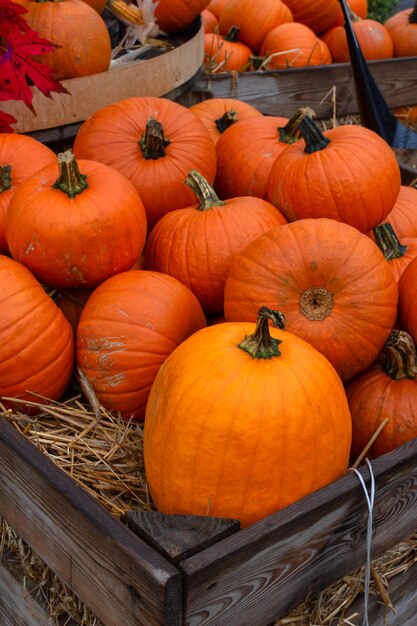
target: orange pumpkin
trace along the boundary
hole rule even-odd
[[[54,152],[40,142],[29,136],[15,133],[0,133],[0,253],[5,253],[9,252],[5,234],[5,224],[8,207],[17,187],[27,178],[35,174],[38,170],[47,165],[56,162],[56,156]]]
[[[224,7],[224,6],[228,0],[210,0],[210,1],[206,8],[209,10],[219,19],[221,13]]]
[[[198,204],[166,214],[154,228],[148,238],[145,250],[145,268],[157,271],[173,276],[189,287],[199,300],[206,313],[220,312],[223,308],[224,286],[232,258],[260,234],[286,221],[279,211],[269,203],[257,197],[237,197],[220,201],[212,188],[198,172],[192,170],[185,181],[195,192]]]
[[[104,9],[106,5],[107,0],[82,0],[85,2],[90,6],[96,10],[100,15]]]
[[[403,329],[411,335],[415,343],[417,342],[417,309],[416,305],[417,299],[417,260],[415,257],[407,266],[402,274],[398,284],[399,290],[399,318]]]
[[[54,77],[59,80],[101,73],[108,70],[111,57],[111,43],[110,36],[104,21],[97,11],[82,0],[17,0],[28,12],[23,15],[30,27],[42,37],[58,45],[58,48],[39,57],[42,63],[54,69]]]
[[[259,312],[258,323],[221,323],[203,329],[182,343],[163,364],[156,378],[149,397],[144,428],[144,456],[147,479],[152,497],[158,509],[167,514],[209,515],[238,519],[246,527],[341,477],[347,469],[351,438],[351,418],[344,389],[339,378],[327,360],[310,345],[291,333],[268,328],[268,317],[277,323],[279,314],[264,308]]]
[[[6,237],[12,256],[31,270],[40,281],[57,288],[80,287],[87,288],[94,287],[113,274],[129,269],[138,259],[143,249],[146,237],[146,219],[143,204],[133,184],[119,172],[99,162],[80,160],[78,164],[69,150],[58,155],[57,162],[44,168],[21,184],[16,191],[9,206],[6,222]]]
[[[394,57],[417,56],[417,5],[412,8],[408,8],[397,12],[385,21],[385,27],[392,37],[394,49]]]
[[[250,57],[253,55],[253,51],[246,45],[237,39],[238,27],[233,27],[223,36],[216,32],[204,34],[204,45],[205,57],[204,61],[206,68],[213,72],[238,71],[243,71],[249,62]]]
[[[326,218],[300,220],[274,228],[259,237],[233,258],[225,287],[224,313],[228,321],[244,320],[255,321],[260,302],[285,314],[287,329],[307,341],[325,355],[345,381],[367,367],[377,358],[394,325],[397,313],[398,289],[391,270],[377,246],[368,237],[349,225]]]
[[[203,122],[212,137],[214,144],[216,144],[221,135],[233,124],[239,120],[256,117],[261,117],[263,114],[251,105],[244,101],[232,98],[219,98],[209,98],[190,107],[190,109],[198,115]]]
[[[363,19],[367,18],[368,10],[368,4],[367,0],[348,0],[347,3],[353,14]],[[337,17],[331,26],[343,26],[345,21],[341,7],[339,9],[339,13]]]
[[[393,272],[394,278],[398,282],[403,272],[412,259],[417,257],[417,238],[403,238],[399,239],[395,231],[390,223],[385,223],[375,227],[373,231],[376,242],[383,254]]]
[[[323,134],[310,117],[306,116],[298,124],[304,139],[285,148],[274,162],[269,175],[265,198],[280,209],[289,221],[302,218],[317,217],[325,217],[345,222],[366,233],[384,219],[392,209],[399,193],[401,184],[399,165],[391,148],[377,133],[358,125],[344,125],[327,130]]]
[[[198,300],[187,287],[174,278],[160,273],[141,270],[130,270],[109,278],[94,290],[83,309],[77,329],[77,362],[89,381],[102,405],[111,410],[120,411],[123,417],[143,420],[148,395],[154,379],[162,363],[173,350],[190,335],[206,325],[206,320]]]
[[[371,367],[360,374],[345,387],[352,416],[352,458],[356,459],[364,449],[383,421],[388,420],[366,455],[373,457],[378,457],[417,437],[417,369],[416,346],[410,335],[403,331],[393,330],[383,349],[380,359]]]
[[[338,0],[285,0],[285,4],[289,7],[293,15],[295,21],[304,24],[313,30],[316,34],[324,32],[332,24],[339,14],[340,8],[340,4]]]
[[[204,9],[201,14],[202,24],[203,22],[204,33],[212,33],[218,30],[218,20],[216,16],[212,12],[207,9]]]
[[[92,294],[92,289],[84,289],[80,288],[78,289],[60,290],[52,294],[53,299],[70,323],[74,333],[76,333],[77,328],[82,311],[88,298]]]
[[[173,33],[181,30],[192,24],[195,19],[199,16],[204,9],[208,8],[210,0],[158,0],[155,4],[155,18],[162,31],[169,33]]]
[[[352,22],[352,26],[363,54],[366,60],[376,60],[392,58],[394,51],[392,38],[389,32],[384,25],[377,21],[372,19],[363,19],[355,18]],[[346,33],[344,26],[335,26],[326,32],[321,39],[327,44],[334,62],[350,62],[350,56]]]
[[[314,32],[304,24],[295,22],[280,25],[272,29],[266,36],[262,44],[261,51],[261,56],[270,59],[267,66],[270,69],[286,69],[292,67],[301,67],[313,65],[324,65],[332,63],[332,57],[326,44],[318,38]]]
[[[74,355],[74,340],[71,326],[62,313],[28,269],[19,263],[5,256],[0,256],[1,311],[0,316],[0,396],[11,397],[21,400],[21,402],[6,401],[2,397],[2,403],[13,408],[19,407],[28,412],[33,411],[24,401],[42,402],[46,400],[58,400],[68,386],[73,369]]]
[[[394,115],[403,123],[408,126],[417,131],[417,106],[415,105],[413,106],[395,107],[393,110]]]
[[[196,169],[212,184],[216,169],[216,159],[215,148],[207,129],[197,115],[185,107],[166,98],[146,97],[133,97],[108,106],[96,112],[81,125],[74,142],[74,154],[80,158],[100,161],[120,171],[132,181],[139,193],[144,204],[147,216],[149,230],[168,211],[189,206],[194,200],[193,192],[183,183],[190,169]]]
[[[399,194],[395,203],[392,209],[383,222],[390,223],[396,233],[398,238],[417,238],[417,189],[410,186],[401,185]],[[374,234],[370,231],[369,235],[374,239]]]

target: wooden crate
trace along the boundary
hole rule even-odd
[[[106,510],[4,419],[0,418],[0,514],[64,582],[106,626],[210,626],[266,626],[304,600],[308,593],[315,593],[364,563],[366,556],[367,507],[364,493],[357,476],[352,471],[332,484],[251,526],[241,530],[235,521],[213,521],[209,535],[203,541],[174,516],[162,516],[155,525],[151,512],[139,514],[145,520],[140,535]],[[371,462],[376,488],[375,495],[372,558],[376,557],[417,531],[417,439],[391,452]],[[21,585],[4,556],[0,564],[0,623],[4,626],[43,626],[52,623],[44,611]],[[414,571],[401,578],[399,599],[393,619],[386,621],[382,604],[372,603],[372,626],[415,626],[416,595]],[[367,464],[359,470],[369,486],[369,470]]]

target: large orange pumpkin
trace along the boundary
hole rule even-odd
[[[190,335],[206,325],[206,320],[198,300],[187,287],[174,278],[160,273],[141,270],[130,270],[109,278],[93,291],[83,309],[77,328],[77,362],[91,384],[99,400],[104,407],[121,412],[122,416],[128,418],[143,419],[148,395],[154,379],[162,363],[175,348]]]
[[[389,32],[392,38],[394,47],[394,57],[417,56],[417,5],[413,8],[408,8],[394,13],[384,24],[386,28]]]
[[[237,197],[220,201],[212,188],[198,172],[192,170],[185,181],[195,192],[198,204],[168,213],[157,223],[148,238],[145,250],[145,268],[157,271],[173,276],[188,286],[197,297],[206,313],[215,313],[223,310],[224,286],[232,258],[257,236],[275,226],[286,223],[285,219],[277,209],[262,199],[254,197]]]
[[[164,98],[148,97],[133,97],[105,107],[96,112],[83,123],[77,134],[74,144],[74,154],[80,158],[100,161],[120,171],[132,181],[139,193],[144,204],[147,216],[149,229],[168,211],[189,206],[194,200],[193,192],[183,183],[190,169],[196,169],[212,184],[216,169],[216,159],[215,148],[208,131],[197,115],[182,105]]]
[[[56,156],[54,152],[42,143],[29,136],[15,133],[0,133],[0,253],[8,252],[8,247],[5,234],[5,224],[8,207],[16,189],[24,180],[34,174],[43,167],[56,161]]]
[[[210,134],[213,140],[214,144],[216,144],[221,135],[233,124],[240,120],[255,117],[261,117],[262,113],[245,101],[233,98],[222,98],[218,97],[205,100],[190,107],[190,109],[200,117]]]
[[[24,401],[40,402],[59,399],[67,387],[73,370],[74,356],[74,341],[71,326],[62,313],[28,269],[7,256],[0,256],[0,396],[19,398],[22,402],[7,402],[2,398],[3,403],[14,408],[19,406],[28,412],[31,408],[24,405]]]
[[[222,323],[205,328],[188,339],[174,351],[161,368],[152,388],[146,412],[144,435],[144,454],[146,474],[151,494],[158,509],[167,514],[209,515],[239,519],[243,527],[249,525],[341,477],[347,469],[351,438],[351,419],[343,386],[330,363],[310,345],[291,333],[276,329],[268,330],[268,317],[276,320],[276,312],[261,309],[257,323]]]
[[[363,19],[355,18],[352,22],[352,27],[354,31],[362,52],[366,60],[379,60],[392,58],[394,51],[392,38],[386,27],[378,21],[371,19]],[[339,25],[329,29],[322,37],[323,41],[327,44],[334,62],[341,63],[350,61],[350,55],[346,33],[344,26]]]
[[[343,125],[327,130],[323,134],[310,117],[306,116],[298,124],[304,139],[285,148],[274,162],[269,175],[265,198],[279,208],[289,221],[302,218],[317,217],[326,217],[348,223],[362,232],[367,232],[383,220],[393,208],[400,190],[401,182],[399,165],[392,149],[377,133],[358,125]]]
[[[326,43],[319,39],[313,31],[305,25],[300,23],[295,22],[282,24],[272,29],[268,33],[263,41],[260,54],[262,56],[270,59],[267,65],[268,69],[287,69],[293,67],[298,67],[322,65],[326,65],[332,63],[332,57]]]
[[[345,387],[352,416],[353,429],[352,444],[352,459],[357,458],[382,423],[388,420],[368,452],[368,456],[376,457],[391,451],[398,446],[417,437],[417,369],[416,346],[410,335],[404,331],[394,330],[383,348],[380,359],[370,368],[360,374]]]
[[[340,8],[340,4],[338,0],[285,0],[285,4],[289,7],[293,15],[295,21],[304,24],[313,30],[317,34],[322,32],[330,27],[339,14]]]
[[[370,365],[379,354],[395,323],[397,312],[398,290],[392,271],[377,246],[368,237],[349,225],[325,218],[299,220],[274,228],[259,237],[233,258],[225,287],[224,313],[228,321],[246,320],[254,321],[261,302],[271,308],[279,309],[285,316],[287,329],[309,342],[326,356],[345,381]]]
[[[407,331],[412,337],[415,343],[417,343],[417,308],[416,304],[417,300],[417,258],[414,258],[407,266],[402,274],[398,284],[399,288],[399,315],[400,321],[405,331]]]
[[[72,152],[69,150],[58,155],[55,163],[44,168],[21,184],[16,191],[9,206],[6,222],[6,237],[12,256],[32,271],[40,281],[55,287],[94,287],[113,274],[129,269],[138,259],[143,249],[146,237],[146,218],[143,204],[133,184],[119,172],[99,162],[84,160],[76,161]]]
[[[163,32],[170,33],[176,32],[190,25],[200,15],[202,11],[208,7],[210,0],[158,0],[155,4],[155,14],[156,20]]]

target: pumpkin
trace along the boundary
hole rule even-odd
[[[99,14],[101,14],[105,7],[107,2],[107,0],[82,0],[85,2],[90,6],[96,10]]]
[[[317,217],[325,217],[345,222],[355,227],[362,232],[367,232],[384,220],[393,207],[400,191],[401,182],[399,165],[391,148],[377,133],[358,125],[345,125],[332,128],[323,133],[308,115],[297,124],[304,140],[285,148],[274,162],[268,178],[265,198],[277,207],[289,221],[302,218]]]
[[[269,32],[278,25],[289,22],[293,22],[293,17],[291,12],[287,5],[281,0],[262,0],[262,2],[255,3],[251,1],[235,0],[228,0],[224,6],[219,18],[219,31],[223,34],[229,31],[232,26],[239,27],[238,38],[255,52],[259,52],[263,41]]]
[[[339,14],[340,8],[340,4],[338,0],[285,0],[285,4],[289,7],[294,17],[294,21],[302,23],[312,29],[316,34],[321,33],[330,27]]]
[[[140,195],[145,207],[149,229],[168,211],[189,206],[194,200],[193,192],[183,183],[190,169],[196,169],[212,184],[216,169],[216,157],[215,148],[208,132],[203,123],[196,114],[179,104],[164,98],[148,97],[133,97],[103,108],[97,111],[81,125],[74,142],[74,152],[77,157],[100,161],[120,171],[132,181]]]
[[[310,345],[289,332],[268,328],[268,318],[280,323],[279,313],[262,308],[256,323],[221,323],[203,329],[182,343],[163,364],[154,382],[147,405],[144,432],[144,457],[147,480],[156,507],[165,514],[209,515],[240,520],[243,527],[251,524],[341,477],[347,469],[351,438],[351,420],[346,397],[341,381],[328,361]]]
[[[390,223],[399,238],[413,238],[417,237],[417,189],[410,186],[401,185],[399,194],[395,203],[391,211],[386,217],[384,221]],[[373,231],[369,235],[374,239]]]
[[[210,1],[206,8],[209,10],[219,19],[221,13],[225,5],[228,0],[210,0]]]
[[[347,380],[370,365],[378,356],[394,325],[397,313],[398,289],[391,270],[377,246],[368,237],[349,225],[326,218],[302,219],[274,228],[259,237],[233,258],[225,286],[224,313],[228,321],[255,321],[260,302],[271,308],[279,309],[285,316],[287,329],[310,343],[330,361],[343,380]]]
[[[415,257],[406,267],[401,276],[398,284],[399,290],[399,316],[400,322],[404,330],[410,334],[415,342],[417,342],[417,309],[416,305],[417,299],[417,260]]]
[[[233,27],[223,36],[216,32],[204,34],[204,49],[205,55],[204,62],[206,69],[214,72],[237,71],[243,71],[248,64],[253,52],[247,45],[237,40],[238,31],[238,27]]]
[[[74,340],[71,326],[62,313],[28,269],[11,258],[0,255],[1,310],[0,319],[0,396],[16,398],[17,402],[0,399],[7,407],[20,408],[27,412],[35,411],[24,401],[41,402],[60,399],[69,383],[73,369],[74,357]]]
[[[310,65],[323,65],[332,63],[332,57],[326,44],[318,38],[314,32],[304,24],[295,22],[280,25],[272,29],[266,36],[262,44],[261,51],[261,56],[271,59],[267,62],[268,69],[286,69],[292,67],[302,67]]]
[[[384,25],[377,21],[372,19],[362,19],[355,17],[351,20],[353,29],[362,52],[366,60],[378,60],[392,58],[394,53],[393,43],[391,35]],[[322,37],[323,41],[327,44],[334,62],[350,62],[350,55],[346,33],[344,26],[334,26],[325,33]]]
[[[219,138],[231,125],[240,120],[255,117],[261,117],[263,114],[251,105],[243,101],[232,98],[209,98],[190,107],[190,109],[200,117],[210,134],[215,145]]]
[[[367,0],[348,0],[347,4],[353,14],[363,19],[367,18],[368,10],[368,4]],[[338,16],[330,27],[337,26],[343,26],[345,21],[341,7],[340,6]]]
[[[75,289],[61,290],[55,290],[51,295],[54,301],[63,313],[66,318],[70,323],[75,335],[77,328],[82,311],[88,298],[92,294],[92,289],[73,288]]]
[[[395,107],[392,111],[397,118],[405,125],[410,127],[414,130],[417,130],[417,106],[415,105],[413,106]]]
[[[385,258],[388,262],[393,272],[395,280],[398,282],[402,273],[413,258],[417,257],[417,238],[403,238],[399,239],[395,231],[390,223],[385,223],[375,227],[373,231],[376,243],[381,250]]]
[[[17,187],[27,178],[34,174],[40,169],[45,166],[56,161],[56,156],[54,152],[46,146],[32,137],[15,133],[0,133],[0,253],[5,253],[9,252],[5,234],[5,224],[8,207]]]
[[[204,9],[201,14],[202,24],[203,22],[204,33],[210,33],[215,32],[218,28],[218,20],[216,16],[212,12],[207,9]]]
[[[143,249],[146,237],[146,219],[143,204],[133,184],[119,172],[99,162],[81,160],[77,163],[72,152],[68,151],[59,154],[54,164],[47,166],[21,184],[16,191],[9,206],[6,222],[6,237],[12,256],[31,270],[40,281],[57,288],[80,287],[87,288],[94,287],[113,274],[129,269],[138,259]]]
[[[191,170],[185,181],[193,190],[199,203],[186,208],[168,213],[159,221],[150,234],[145,249],[145,268],[173,276],[189,287],[199,300],[205,313],[221,312],[223,308],[224,286],[232,258],[260,234],[286,221],[277,209],[262,199],[254,197],[237,197],[220,201],[212,188],[198,172]]]
[[[388,420],[367,453],[371,457],[378,457],[417,437],[417,369],[416,346],[410,335],[404,331],[394,330],[391,334],[383,348],[380,359],[368,369],[360,374],[345,387],[352,417],[352,458],[358,457],[383,422]]]
[[[84,307],[78,324],[76,353],[77,363],[89,381],[101,404],[107,409],[119,411],[123,417],[143,420],[148,395],[154,379],[162,363],[173,350],[190,335],[206,325],[206,320],[198,300],[187,287],[174,278],[160,273],[143,270],[131,270],[116,275],[106,280],[94,290]]]
[[[309,109],[301,109],[292,119],[274,116],[265,116],[241,120],[237,122],[227,129],[218,140],[216,144],[217,166],[217,172],[214,185],[215,189],[221,198],[229,198],[237,196],[253,196],[264,198],[266,191],[268,176],[275,160],[281,151],[289,144],[297,140],[299,133],[296,122]]]
[[[82,0],[17,0],[28,12],[23,15],[31,29],[38,32],[39,36],[48,40],[59,46],[53,51],[39,56],[40,61],[53,69],[55,78],[59,80],[95,74],[107,71],[110,65],[111,53],[111,42],[109,33],[103,19],[95,9]]]
[[[392,37],[395,57],[417,56],[417,4],[412,8],[408,8],[395,13],[385,21],[384,25]]]
[[[192,24],[196,18],[200,15],[203,10],[208,8],[210,0],[158,0],[155,4],[155,14],[156,20],[162,31],[166,33],[173,33],[181,30]]]

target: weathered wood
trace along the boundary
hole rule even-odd
[[[181,622],[181,582],[178,570],[135,535],[91,497],[45,455],[15,430],[5,419],[0,418],[0,514],[12,527],[106,626],[120,626],[161,625],[178,626]]]
[[[330,118],[335,110],[339,117],[358,113],[354,81],[350,63],[340,63],[331,65],[259,72],[226,73],[214,75],[203,75],[192,89],[179,98],[179,102],[188,106],[211,97],[234,97],[249,103],[265,114],[289,117],[301,106],[310,106],[315,112],[318,118]],[[405,57],[380,61],[369,61],[368,66],[389,107],[393,107],[417,104],[417,57]],[[335,98],[333,103],[333,88],[335,92]]]
[[[182,562],[180,568],[184,574],[185,602],[185,623],[189,626],[263,626],[282,615],[304,600],[308,593],[316,593],[365,562],[366,548],[367,507],[365,497],[357,476],[350,471],[346,476],[325,488],[198,554]],[[392,452],[373,461],[372,466],[376,484],[372,554],[375,558],[417,530],[417,439]],[[369,485],[369,471],[367,467],[361,468],[361,474]]]
[[[166,558],[175,564],[231,535],[240,529],[240,522],[236,520],[203,516],[181,515],[166,515],[160,512],[148,511],[144,512],[136,511],[129,511],[121,515],[121,520],[134,532],[157,550]]]

